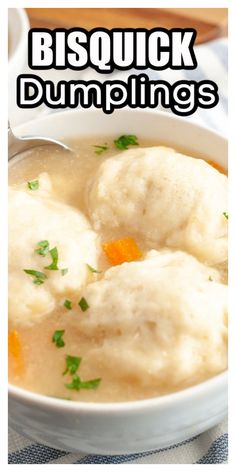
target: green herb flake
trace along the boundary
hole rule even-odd
[[[37,243],[38,246],[39,247],[35,249],[35,252],[40,255],[45,256],[48,254],[49,250],[49,242],[48,240],[44,240],[42,241],[41,241]]]
[[[33,181],[29,181],[28,180],[27,185],[30,190],[34,190],[33,191],[38,189],[39,187],[39,180],[31,180]]]
[[[223,216],[228,220],[228,213],[227,212],[223,212]]]
[[[64,347],[65,345],[65,343],[63,339],[62,338],[65,332],[65,330],[56,330],[53,335],[52,338],[52,342],[59,348]]]
[[[123,150],[127,150],[129,145],[139,145],[138,141],[137,140],[138,138],[134,135],[122,135],[116,140],[114,140],[114,143],[117,148]]]
[[[73,309],[72,308],[72,302],[70,300],[66,299],[64,302],[64,307],[68,309],[69,310]]]
[[[58,251],[56,247],[55,247],[49,251],[50,254],[52,259],[52,263],[48,266],[44,267],[45,269],[50,270],[59,270],[58,265]]]
[[[209,276],[208,280],[212,282],[213,280],[212,276]]]
[[[85,312],[89,307],[89,305],[84,297],[82,297],[78,303],[78,304],[83,312]]]
[[[69,384],[65,384],[66,388],[73,390],[77,390],[78,391],[82,389],[93,389],[97,388],[101,381],[101,378],[94,379],[86,381],[82,381],[78,375],[74,375],[71,383]]]
[[[65,269],[61,269],[61,272],[62,276],[66,275],[67,274],[69,269],[67,268],[63,268]]]
[[[100,271],[94,268],[88,264],[86,264],[90,272],[95,273],[102,273],[102,271]]]
[[[47,275],[39,271],[30,269],[23,269],[25,273],[30,275],[34,277],[33,282],[34,284],[39,285],[43,284],[45,280],[46,278],[47,280]]]
[[[63,375],[65,375],[68,373],[72,375],[76,374],[77,371],[80,365],[82,358],[80,357],[73,356],[67,355],[66,358],[66,368],[64,372],[63,371]]]
[[[93,147],[97,148],[95,150],[95,152],[96,154],[101,155],[101,154],[109,149],[107,144],[106,143],[103,145],[94,145]]]

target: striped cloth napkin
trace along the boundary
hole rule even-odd
[[[227,463],[228,450],[227,425],[226,420],[218,426],[196,437],[170,447],[145,453],[113,456],[105,455],[90,455],[69,453],[39,444],[31,442],[13,431],[9,431],[9,464],[106,464],[194,464],[214,464]]]
[[[113,456],[76,454],[54,449],[40,444],[34,443],[13,431],[9,429],[9,464],[126,464],[212,464],[227,463],[228,449],[227,418],[221,424],[198,436],[170,447],[145,453]],[[200,45],[195,48],[198,65],[197,70],[181,71],[168,70],[159,72],[147,71],[152,79],[164,79],[171,83],[177,80],[200,80],[209,79],[215,81],[219,88],[220,101],[216,107],[210,110],[199,110],[192,116],[187,118],[204,124],[226,135],[227,123],[227,39],[220,39],[204,45]]]

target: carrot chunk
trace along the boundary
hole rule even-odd
[[[24,367],[23,363],[22,350],[22,346],[19,333],[15,330],[14,330],[9,333],[8,338],[8,342],[9,362],[10,366],[13,370],[15,374],[19,375],[22,374]]]
[[[107,242],[102,245],[104,251],[108,259],[111,264],[116,265],[120,264],[124,262],[128,262],[136,260],[141,258],[142,254],[135,240],[131,238],[125,238],[123,239]]]
[[[225,174],[226,173],[224,168],[219,164],[213,161],[214,160],[210,160],[208,161],[207,161],[209,165],[210,165],[220,172]]]

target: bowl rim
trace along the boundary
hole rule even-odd
[[[219,389],[223,389],[227,390],[228,370],[226,370],[200,383],[178,391],[157,397],[146,398],[138,400],[133,400],[122,402],[90,402],[73,400],[71,401],[61,398],[51,397],[24,389],[10,384],[8,385],[9,397],[17,401],[29,403],[33,406],[45,407],[47,409],[64,409],[70,412],[92,413],[109,412],[119,413],[128,411],[145,410],[145,411],[155,407],[162,408],[167,408],[171,405],[177,406],[184,403],[188,400],[194,401],[194,399],[204,397],[208,394]]]
[[[28,17],[25,9],[23,8],[9,8],[8,12],[8,16],[10,16],[12,9],[18,18],[19,24],[21,28],[20,32],[19,39],[16,46],[12,52],[9,56],[8,65],[9,72],[10,72],[10,68],[12,68],[16,62],[17,62],[19,53],[25,48],[27,39],[27,34],[30,27],[30,25]],[[11,35],[11,28],[8,22],[8,34]]]
[[[93,108],[87,109],[80,108],[74,109],[64,110],[58,111],[50,110],[48,114],[41,114],[37,117],[18,124],[13,128],[16,134],[18,130],[25,129],[25,127],[37,124],[43,122],[51,121],[51,119],[60,118],[66,117],[71,115],[86,114],[88,113],[104,115],[110,117],[123,113],[132,115],[135,114],[146,114],[165,119],[178,122],[183,124],[183,125],[198,129],[200,131],[210,133],[215,136],[223,140],[225,144],[229,144],[226,135],[204,123],[200,123],[190,120],[189,121],[189,117],[176,115],[171,112],[155,109],[145,108],[147,109],[132,109],[128,107],[124,107],[116,110],[111,115],[107,115],[99,108],[91,107]]]
[[[160,408],[167,408],[171,405],[176,405],[181,404],[188,400],[193,400],[207,395],[214,391],[223,389],[227,392],[228,373],[228,369],[220,373],[195,385],[161,396],[120,402],[90,402],[74,400],[71,401],[61,398],[52,397],[34,392],[8,383],[9,399],[28,403],[34,406],[52,410],[64,410],[67,412],[77,412],[89,414],[110,413],[118,414],[124,412],[142,410],[146,411],[155,407]],[[158,116],[170,120],[181,122],[186,125],[193,127],[204,132],[208,132],[220,138],[227,146],[227,140],[225,136],[217,131],[207,126],[190,121],[185,117],[181,117],[161,110],[143,109],[135,109],[123,108],[115,111],[114,114],[127,113],[151,114],[153,117]],[[38,117],[38,118],[17,125],[13,130],[16,131],[23,129],[30,125],[36,126],[38,122],[44,122],[57,117],[66,119],[67,115],[75,115],[83,113],[103,113],[100,109],[93,108],[88,110],[84,109],[65,110]]]

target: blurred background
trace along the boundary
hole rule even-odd
[[[107,28],[113,28],[117,27],[122,28],[128,27],[133,28],[145,28],[149,29],[160,26],[164,28],[173,28],[178,27],[182,28],[189,27],[197,29],[197,43],[199,44],[227,34],[227,9],[195,8],[186,9],[178,8],[174,9],[142,8],[129,8],[125,9],[113,8],[108,9],[100,8],[82,8],[78,9],[74,8],[28,8],[27,11],[30,21],[31,27],[45,27],[50,28],[63,27],[68,28],[77,26],[89,29],[99,26]]]

